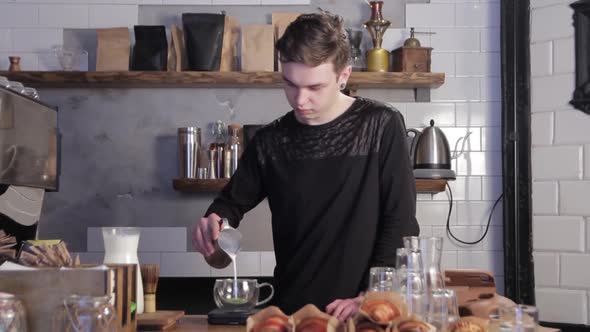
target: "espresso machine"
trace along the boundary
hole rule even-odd
[[[35,239],[37,234],[37,226],[40,216],[44,196],[46,191],[53,191],[58,190],[60,150],[60,137],[58,126],[57,108],[45,104],[37,100],[10,89],[0,86],[0,228],[6,233],[15,237],[17,241],[17,251],[23,240]]]

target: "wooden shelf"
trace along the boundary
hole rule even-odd
[[[273,88],[280,87],[282,83],[281,72],[167,72],[145,71],[76,72],[72,71],[23,71],[21,72],[0,72],[0,76],[6,76],[9,80],[21,82],[26,86],[38,88],[157,88],[208,87],[259,88]],[[354,90],[361,88],[404,88],[408,89],[421,88],[437,88],[445,82],[445,73],[375,72],[353,72],[348,82],[348,88]]]
[[[216,192],[221,190],[229,181],[229,179],[216,179],[212,180],[204,179],[196,179],[181,178],[172,180],[174,189],[178,191],[195,193],[202,192]],[[416,189],[418,193],[437,193],[445,191],[447,180],[416,179]]]

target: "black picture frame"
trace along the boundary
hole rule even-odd
[[[574,107],[590,115],[590,0],[579,0],[569,5],[574,11],[573,18],[573,22],[575,33],[575,89],[573,94],[573,98],[570,102]]]

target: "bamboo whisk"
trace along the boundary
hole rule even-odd
[[[159,277],[160,268],[158,264],[141,264],[141,272],[143,285],[144,295],[144,313],[152,313],[156,311],[156,293],[157,285]]]

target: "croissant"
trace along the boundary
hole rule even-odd
[[[287,316],[279,315],[270,316],[254,325],[251,332],[289,332],[290,328]]]
[[[362,305],[361,310],[362,310],[369,314],[372,320],[380,324],[386,324],[390,322],[396,318],[400,316],[400,310],[396,306],[389,302],[385,300],[369,300]]]
[[[302,320],[296,327],[296,332],[326,332],[328,324],[328,319],[319,317],[307,317]]]
[[[472,321],[464,320],[465,319],[461,319],[455,323],[451,329],[451,332],[484,332],[484,328],[480,325]]]
[[[359,332],[385,332],[385,328],[374,323],[369,321],[365,321],[360,323],[356,326],[356,331]]]
[[[429,326],[425,323],[421,321],[413,320],[407,320],[398,324],[398,331],[401,332],[427,332],[430,330]]]

